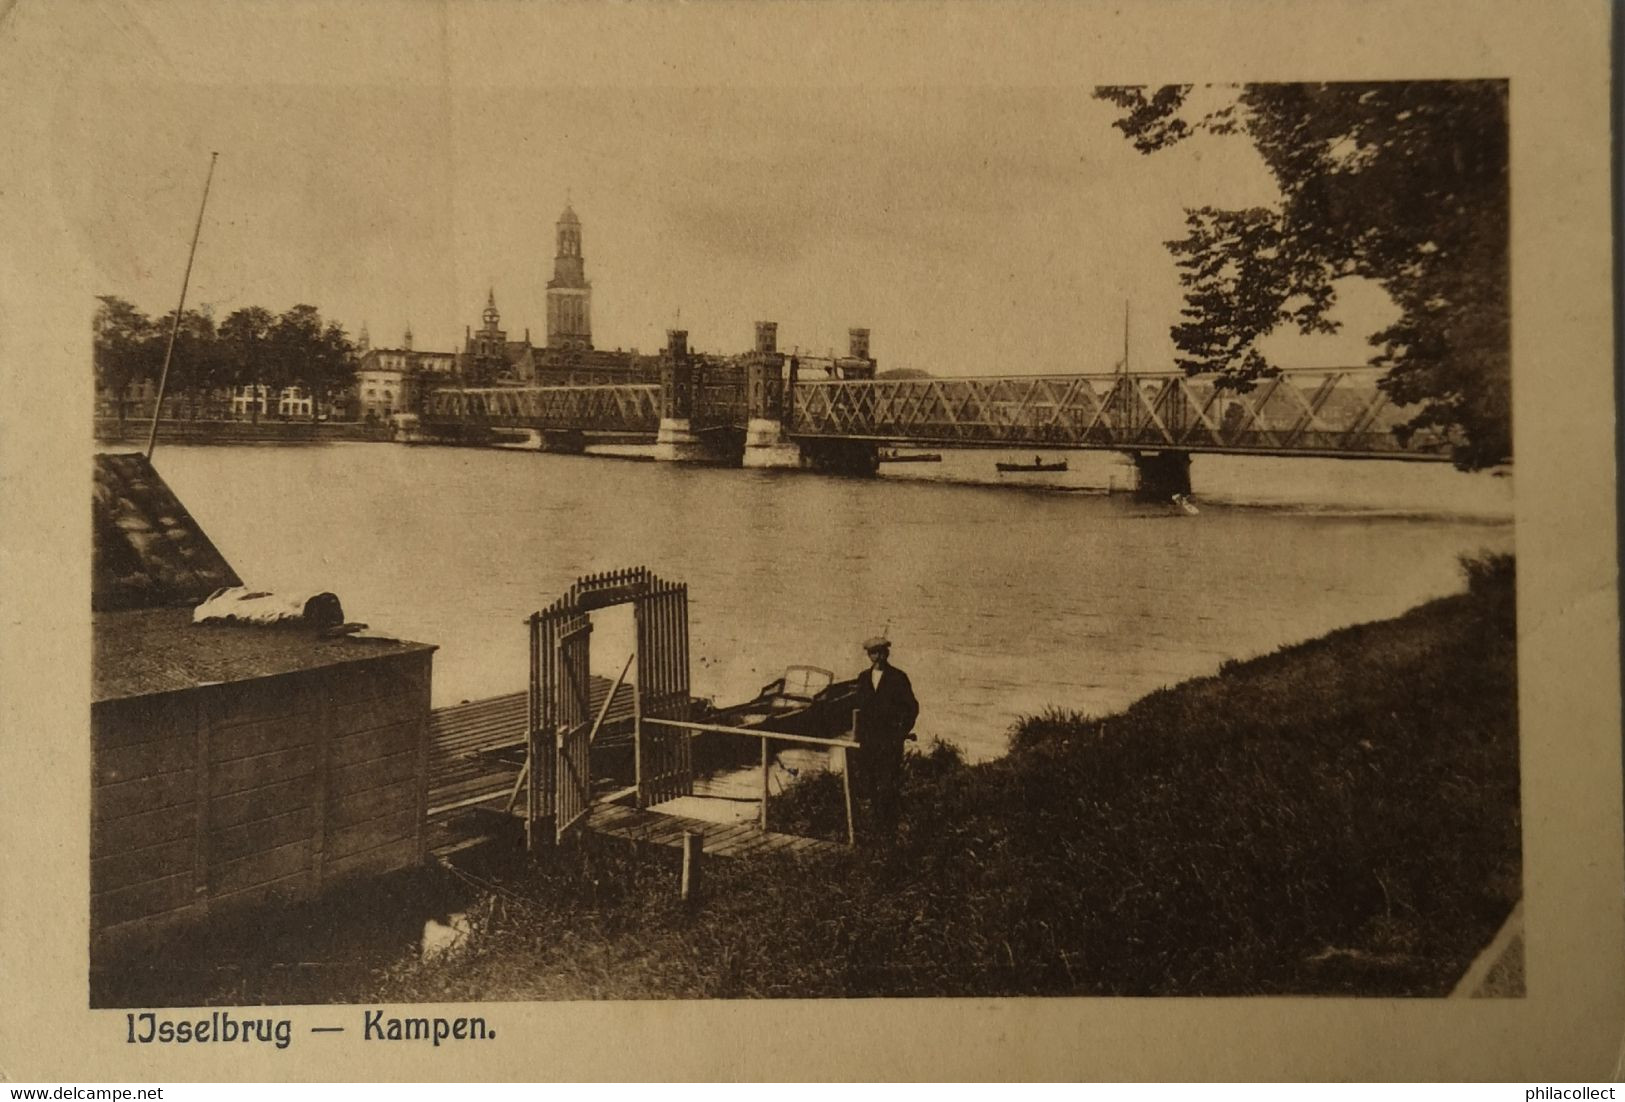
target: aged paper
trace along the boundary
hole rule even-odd
[[[1607,16],[1600,5],[1357,3],[564,5],[291,2],[253,5],[16,2],[0,10],[0,93],[10,151],[0,175],[6,231],[0,280],[7,410],[1,417],[4,719],[0,1075],[10,1080],[511,1079],[1602,1079],[1616,1076],[1625,1031]],[[465,347],[489,294],[514,340],[585,332],[586,317],[554,310],[578,282],[552,255],[561,209],[579,209],[599,347],[654,354],[675,329],[709,352],[747,349],[753,321],[778,318],[781,349],[836,363],[848,329],[872,326],[878,364],[955,377],[1137,367],[1171,350],[1181,300],[1165,249],[1196,193],[1227,209],[1267,204],[1244,142],[1175,162],[1144,158],[1148,177],[1110,175],[1129,147],[1096,87],[1390,81],[1506,81],[1511,191],[1512,518],[1488,544],[1516,543],[1524,994],[1483,999],[1336,995],[1187,998],[975,997],[682,1000],[626,986],[633,999],[479,1002],[493,1038],[476,1046],[368,1042],[359,1005],[230,1008],[291,1021],[287,1047],[134,1044],[133,1003],[96,1000],[90,977],[89,513],[95,296],[120,295],[156,317],[171,309],[210,152],[220,153],[189,303],[292,305],[303,282],[322,291],[321,309],[379,347]],[[871,622],[853,623],[840,677],[857,672],[863,637],[887,633],[945,730],[949,676],[904,656],[930,652],[918,607],[947,608],[967,633],[1012,631],[984,608],[987,581],[909,526],[766,514],[760,532],[820,527],[827,558],[880,541],[903,568],[853,567]],[[317,513],[342,497],[324,477],[195,462],[166,477],[204,499],[305,494]],[[431,512],[343,519],[324,559],[402,562]],[[1080,702],[1001,670],[1007,686],[956,718],[971,726],[1057,704],[1113,713],[1161,682]],[[1401,611],[1386,590],[1346,615],[1340,610],[1162,675],[1171,682],[1312,634]],[[661,549],[594,513],[581,571],[658,561]],[[425,632],[450,703],[517,687]],[[1018,537],[968,523],[950,542],[1001,550],[984,561],[1020,570]],[[282,563],[298,541],[247,525],[230,538]],[[488,564],[456,558],[414,584],[456,587]],[[1333,358],[1368,357],[1357,301]],[[1010,290],[976,299],[991,266],[1008,266]],[[715,651],[730,686],[757,676]],[[746,623],[738,650],[782,636]],[[1282,609],[1322,608],[1319,593],[1292,593]],[[408,1012],[466,1017],[468,1003]],[[1034,624],[1071,613],[1030,608]],[[1132,619],[1101,634],[1133,636]]]

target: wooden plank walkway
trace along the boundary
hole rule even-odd
[[[523,760],[528,714],[528,692],[522,691],[437,709],[431,711],[428,792],[429,848],[440,858],[504,834],[516,839],[523,834],[519,818],[504,812]],[[823,857],[848,851],[837,843],[759,830],[755,821],[719,823],[652,809],[642,811],[616,803],[600,803],[590,813],[585,826],[601,834],[677,847],[685,831],[705,833],[704,852],[727,858],[785,853],[801,858]],[[749,770],[734,776],[696,778],[695,795],[753,803],[758,790]],[[632,720],[632,688],[624,684],[616,693],[605,722],[606,727]],[[611,686],[608,678],[591,678],[591,712],[595,716]]]
[[[511,789],[523,759],[528,717],[528,693],[522,691],[434,710],[430,715],[429,807],[431,818],[451,805],[477,803],[500,794],[505,798]],[[632,719],[632,687],[622,685],[605,720],[606,727]],[[610,688],[610,680],[595,676],[591,680],[591,707],[595,716]]]
[[[761,831],[754,822],[719,823],[615,804],[599,804],[592,809],[586,821],[587,828],[601,834],[679,848],[685,832],[704,833],[703,852],[721,857],[755,857],[783,854],[802,859],[831,857],[849,852],[848,847],[825,840]]]
[[[528,719],[528,693],[523,691],[432,711],[430,715],[430,739],[428,808],[431,820],[457,804],[471,799],[505,797],[515,781],[519,765],[493,756],[491,752],[507,747],[518,747],[521,763]]]
[[[430,714],[430,741],[427,802],[431,850],[441,855],[504,826],[502,813],[523,761],[528,718],[528,691],[521,691],[432,710]],[[606,727],[631,721],[633,706],[631,686],[621,686],[605,720]],[[591,707],[595,716],[610,688],[610,680],[593,675],[590,684]]]

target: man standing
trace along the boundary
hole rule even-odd
[[[907,674],[889,664],[890,642],[881,635],[864,641],[863,646],[871,666],[857,677],[856,734],[861,747],[857,755],[859,788],[871,799],[877,838],[888,843],[894,840],[899,814],[903,744],[910,734],[919,709]]]

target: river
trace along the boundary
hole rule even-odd
[[[286,592],[332,590],[350,617],[392,634],[436,644],[433,700],[437,706],[525,687],[528,616],[584,573],[640,564],[690,586],[693,690],[725,704],[748,698],[790,664],[820,665],[848,677],[864,664],[858,641],[885,629],[923,704],[918,731],[957,742],[973,760],[1001,754],[1011,722],[1052,705],[1099,714],[1119,709],[1149,691],[1350,623],[1387,617],[1460,587],[1459,554],[1512,549],[1511,478],[1461,474],[1442,466],[1388,462],[1197,457],[1192,472],[1200,515],[1099,492],[1127,474],[1110,454],[1073,453],[1065,475],[994,475],[992,452],[947,452],[942,463],[888,464],[874,481],[497,450],[355,444],[277,447],[159,446],[154,464],[250,586]],[[594,669],[614,676],[630,651],[630,614],[595,614]]]

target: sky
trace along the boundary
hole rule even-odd
[[[1245,138],[1199,138],[1152,157],[1139,154],[1111,125],[1115,108],[1093,99],[1087,73],[1070,86],[983,80],[968,62],[961,82],[865,78],[866,67],[781,49],[767,77],[718,82],[729,44],[647,8],[632,9],[642,19],[586,21],[579,6],[359,5],[356,16],[324,5],[307,21],[274,18],[298,7],[250,4],[247,17],[212,25],[210,8],[111,5],[108,32],[59,92],[52,117],[83,140],[59,145],[58,193],[100,288],[157,315],[173,307],[211,149],[220,152],[187,301],[223,317],[238,306],[312,303],[355,336],[365,324],[375,345],[397,345],[409,324],[418,349],[454,349],[493,289],[508,333],[542,342],[556,220],[568,198],[581,219],[596,346],[656,350],[670,327],[688,328],[692,348],[725,353],[750,348],[754,320],[776,320],[782,349],[844,350],[848,326],[869,327],[880,367],[916,367],[947,376],[1112,370],[1127,346],[1133,367],[1171,369],[1182,295],[1165,241],[1181,235],[1185,207],[1270,205],[1277,190]],[[1274,339],[1270,350],[1291,366],[1363,363],[1367,337],[1392,311],[1379,289],[1351,284],[1337,337]]]

